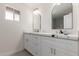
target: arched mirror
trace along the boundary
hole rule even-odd
[[[36,32],[40,32],[41,28],[41,14],[38,8],[37,8],[33,10],[33,31]]]
[[[73,27],[73,8],[72,3],[63,3],[59,4],[56,4],[52,10],[52,29],[72,29]]]

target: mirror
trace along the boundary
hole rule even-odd
[[[35,10],[34,8],[33,15],[33,31],[36,32],[40,32],[41,28],[41,15],[37,7]]]
[[[72,3],[61,3],[59,6],[59,4],[54,6],[53,10],[52,11],[52,29],[72,29],[73,27],[72,23],[73,25],[73,12]]]

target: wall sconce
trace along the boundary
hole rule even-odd
[[[38,8],[35,8],[33,11],[33,12],[35,15],[40,14],[41,14],[41,13]]]

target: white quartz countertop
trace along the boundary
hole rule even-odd
[[[39,35],[48,36],[52,36],[52,33],[48,33],[38,32],[25,32],[23,33],[34,34]]]
[[[24,32],[24,33],[36,35],[39,35],[47,37],[52,37],[52,35],[54,35],[56,36],[52,38],[56,38],[63,39],[74,40],[78,40],[78,38],[79,40],[78,35],[74,34],[65,35],[63,34],[59,34],[53,33],[49,33],[37,32]]]
[[[57,34],[54,36],[61,39],[65,39],[74,40],[78,40],[78,35],[74,34],[65,35],[63,34]]]

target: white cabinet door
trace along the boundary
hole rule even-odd
[[[24,34],[24,48],[26,49],[31,53],[36,56],[40,56],[41,54],[41,44],[40,40],[41,42],[40,36],[33,35],[29,34]]]
[[[77,54],[73,52],[67,52],[69,51],[61,48],[56,48],[55,51],[55,56],[76,56]]]
[[[31,42],[32,48],[32,54],[36,56],[40,56],[41,54],[41,44],[40,40],[41,42],[40,36],[38,36],[32,35],[32,44]]]
[[[42,55],[45,56],[50,56],[51,55],[50,50],[49,44],[48,44],[45,42],[43,42],[42,45]]]
[[[56,48],[55,55],[56,56],[69,56],[61,50],[57,49]]]
[[[28,45],[29,39],[29,35],[25,34],[24,35],[24,48],[28,50]]]
[[[30,52],[32,52],[32,48],[31,44],[32,38],[30,34],[24,34],[24,48]]]
[[[61,49],[56,49],[55,54],[57,56],[72,56],[72,54],[69,54],[72,52],[67,52],[65,49],[64,51]]]
[[[42,37],[42,55],[45,56],[53,56],[54,54],[54,50],[55,48],[51,45],[51,41],[48,40],[51,38]]]

